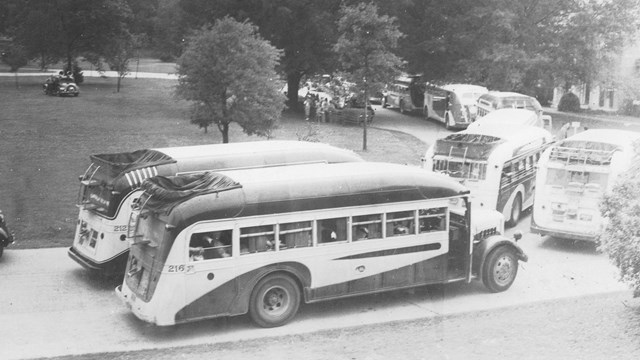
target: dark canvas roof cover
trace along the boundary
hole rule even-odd
[[[108,154],[103,154],[91,155],[89,159],[105,168],[109,168],[113,177],[126,172],[151,166],[154,166],[176,162],[176,160],[165,154],[156,150],[145,149],[132,152],[128,152]]]
[[[142,183],[141,188],[144,192],[140,199],[145,208],[157,212],[168,212],[176,205],[186,200],[200,195],[234,189],[242,186],[230,178],[222,174],[209,172],[186,175],[174,176],[158,176],[147,179]]]

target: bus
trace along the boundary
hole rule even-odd
[[[601,129],[589,129],[561,141],[545,151],[538,164],[535,195],[536,201],[534,205],[531,224],[531,232],[566,239],[596,242],[605,225],[605,220],[600,213],[599,204],[604,194],[608,192],[616,182],[618,175],[631,167],[636,146],[640,145],[640,133],[623,130]]]
[[[140,320],[163,326],[210,318],[248,314],[259,327],[281,326],[292,320],[301,304],[439,283],[447,283],[481,278],[491,292],[506,291],[514,282],[520,262],[528,259],[514,239],[505,237],[502,215],[497,212],[470,212],[468,190],[458,183],[441,175],[429,173],[417,167],[388,163],[359,162],[334,164],[317,164],[231,171],[148,179],[143,185],[144,193],[132,215],[129,228],[132,246],[123,283],[116,288],[117,295]],[[188,195],[174,190],[190,188]]]
[[[385,108],[387,107],[398,108],[401,113],[415,112],[414,111],[423,109],[424,95],[424,83],[421,82],[421,75],[406,75],[396,78],[392,84],[388,86],[382,100],[382,107]]]
[[[427,170],[446,174],[460,181],[470,189],[476,205],[482,208],[494,209],[502,213],[508,226],[515,226],[520,219],[522,211],[532,206],[535,183],[536,164],[542,152],[555,141],[551,133],[539,127],[527,126],[510,126],[499,124],[464,130],[437,140],[427,151],[422,161],[423,167]]]
[[[126,236],[131,204],[136,201],[141,193],[139,189],[141,183],[147,178],[159,175],[164,176],[212,170],[264,166],[272,166],[312,162],[356,162],[364,160],[352,151],[324,144],[299,141],[258,141],[244,143],[218,144],[138,150],[131,152],[90,155],[91,164],[80,178],[80,185],[77,203],[79,212],[73,244],[68,251],[68,255],[74,260],[87,269],[110,276],[124,274],[129,247]]]
[[[483,94],[488,93],[488,89],[482,86],[467,84],[448,84],[443,86],[427,85],[424,94],[424,99],[423,114],[426,119],[432,119],[443,123],[447,129],[461,128],[465,128],[476,119],[477,111],[477,100]]]

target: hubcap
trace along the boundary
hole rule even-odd
[[[284,289],[279,287],[274,287],[266,291],[263,300],[263,310],[270,315],[275,316],[281,315],[283,313],[287,310],[289,303],[289,296],[288,292]]]
[[[500,257],[496,263],[494,270],[494,278],[497,283],[502,286],[506,285],[510,282],[513,275],[514,267],[513,260],[510,256],[504,255]]]

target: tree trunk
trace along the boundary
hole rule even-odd
[[[121,81],[122,77],[120,76],[118,76],[117,83],[117,91],[115,92],[119,93],[121,84]]]
[[[289,73],[287,76],[287,104],[292,110],[297,110],[299,106],[298,101],[298,96],[300,81],[302,74],[298,72],[293,73]]]
[[[367,151],[367,130],[368,100],[368,87],[365,83],[364,92],[364,111],[363,132],[363,151]]]
[[[222,123],[221,130],[223,143],[229,143],[229,133],[228,135],[229,129],[229,125],[228,123],[224,123],[223,125]]]

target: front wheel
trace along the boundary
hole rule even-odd
[[[492,292],[501,292],[506,290],[514,283],[518,270],[518,260],[515,251],[505,246],[500,246],[490,253],[485,261],[482,271],[482,279],[485,286]]]
[[[259,282],[254,289],[251,296],[249,313],[253,321],[258,325],[266,328],[282,326],[289,322],[296,315],[300,302],[300,290],[296,283],[290,276],[279,274],[274,274],[266,277]]]

